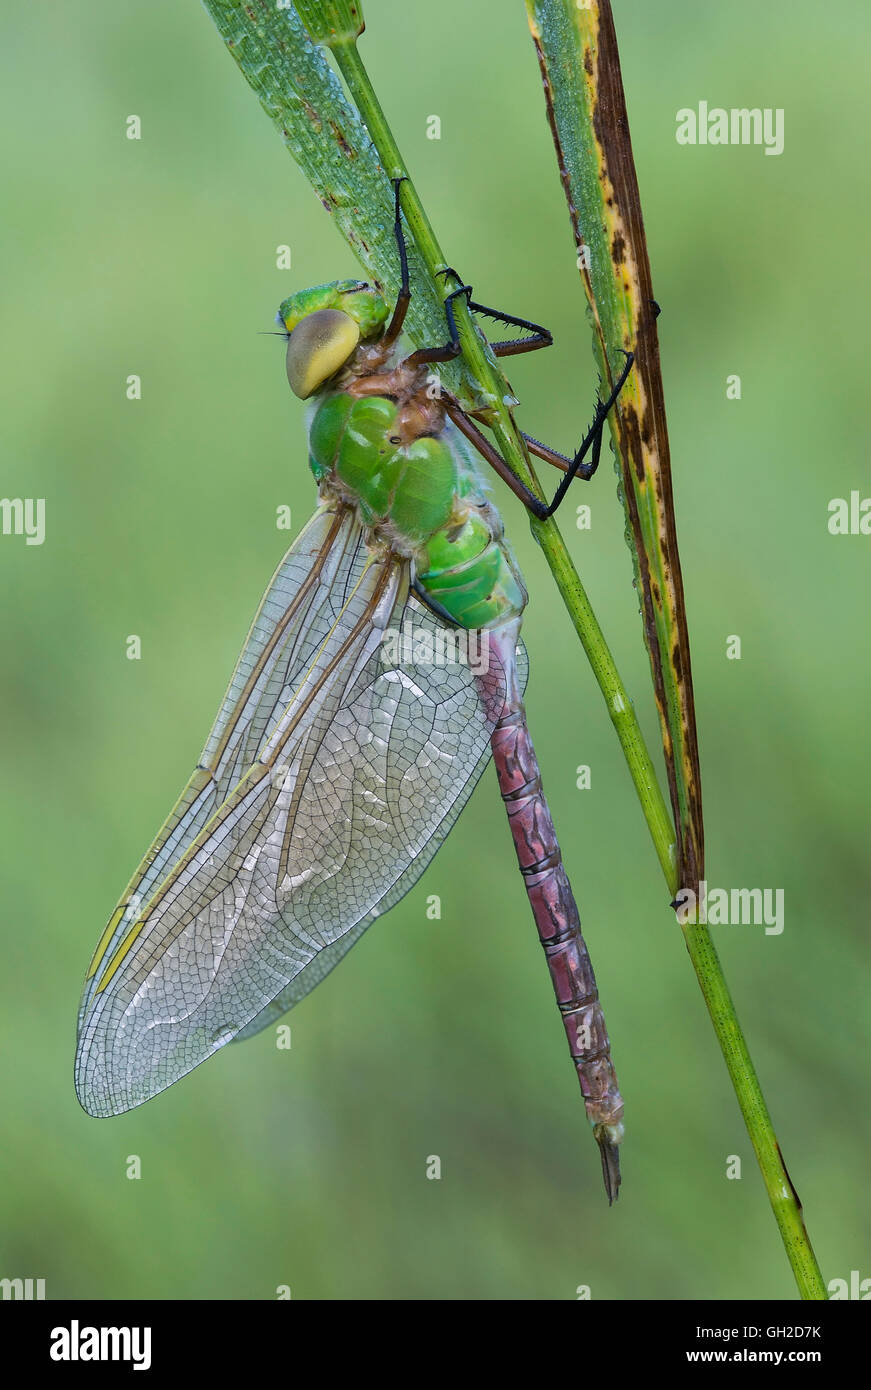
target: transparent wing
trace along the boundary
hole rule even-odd
[[[408,564],[394,556],[372,556],[350,511],[323,508],[293,545],[266,593],[198,768],[107,927],[88,974],[80,1019],[76,1080],[80,1103],[95,1116],[119,1113],[154,1096],[241,1032],[262,1026],[315,985],[376,916],[411,887],[446,835],[489,758],[489,736],[501,705],[505,674],[497,668],[478,681],[465,664],[385,658],[384,629],[410,625],[413,632],[437,632],[442,624],[408,593]]]
[[[111,916],[90,963],[80,1011],[80,1022],[98,984],[98,967],[111,960],[140,917],[140,911],[183,852],[219,808],[247,768],[256,760],[264,730],[291,697],[295,677],[304,669],[327,636],[368,558],[351,511],[325,507],[316,512],[283,558],[259,606],[204,751],[188,783]]]
[[[486,734],[475,764],[469,767],[467,780],[458,789],[453,801],[448,807],[436,833],[425,843],[371,913],[364,917],[335,943],[325,946],[289,983],[284,990],[237,1034],[234,1041],[244,1041],[279,1019],[322,980],[375,919],[390,910],[416,883],[446,838],[484,771],[491,757],[489,738],[504,699],[506,674],[494,665],[478,686],[478,699],[482,700]],[[418,628],[439,627],[428,611],[421,608],[412,595],[405,616]],[[528,674],[528,660],[524,645],[520,642],[516,656],[517,672],[521,690],[525,690]],[[454,678],[468,679],[468,669],[453,672]],[[475,747],[467,745],[468,754],[475,757]]]

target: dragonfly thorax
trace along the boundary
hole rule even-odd
[[[427,369],[404,364],[371,373],[360,372],[363,347],[355,355],[340,389],[327,390],[318,399],[311,419],[309,437],[310,465],[323,495],[354,505],[373,542],[412,561],[418,585],[433,606],[458,627],[473,628],[496,626],[521,613],[527,599],[519,573],[505,542],[500,516],[485,494],[480,477],[461,452],[457,433],[447,420],[441,400],[429,393]]]

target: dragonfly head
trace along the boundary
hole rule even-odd
[[[346,280],[315,287],[298,293],[283,301],[278,312],[277,321],[289,334],[287,346],[287,374],[290,386],[298,397],[305,399],[317,391],[348,362],[360,341],[379,337],[389,313],[380,293],[363,282]]]

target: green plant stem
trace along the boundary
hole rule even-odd
[[[758,1080],[713,941],[706,925],[684,926],[684,937],[766,1186],[767,1192],[802,1299],[826,1299],[825,1286],[802,1218],[801,1205],[787,1173]],[[631,702],[555,520],[530,522],[597,680],[622,747],[672,898],[678,890],[674,827]],[[388,176],[402,178],[401,206],[428,271],[433,281],[448,266],[387,122],[353,39],[333,43],[331,47],[347,87],[368,129]],[[542,496],[538,481],[504,398],[506,390],[461,297],[457,319],[464,360],[480,388],[500,452],[527,486]]]
[[[828,1295],[803,1218],[801,1203],[788,1175],[764,1098],[715,947],[706,924],[682,924],[685,943],[703,994],[762,1174],[773,1212],[802,1300],[826,1300]]]
[[[633,706],[555,520],[531,519],[532,532],[540,545],[600,687],[626,759],[671,896],[677,891],[674,829]],[[388,177],[406,179],[401,188],[402,208],[428,272],[438,286],[445,282],[437,274],[448,266],[363,65],[355,42],[348,40],[332,44],[333,53],[350,93],[366,125]],[[541,497],[541,489],[503,397],[508,393],[491,360],[462,297],[456,313],[464,359],[481,392],[481,403],[490,413],[490,423],[500,452],[523,482]]]

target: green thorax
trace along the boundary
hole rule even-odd
[[[520,575],[504,540],[500,518],[486,497],[478,470],[462,450],[456,430],[443,422],[438,433],[403,439],[400,403],[386,396],[355,396],[346,390],[326,393],[316,405],[309,433],[310,465],[318,483],[355,500],[362,521],[395,550],[413,559],[416,579],[428,599],[459,627],[478,628],[496,625],[521,612],[527,599]]]

